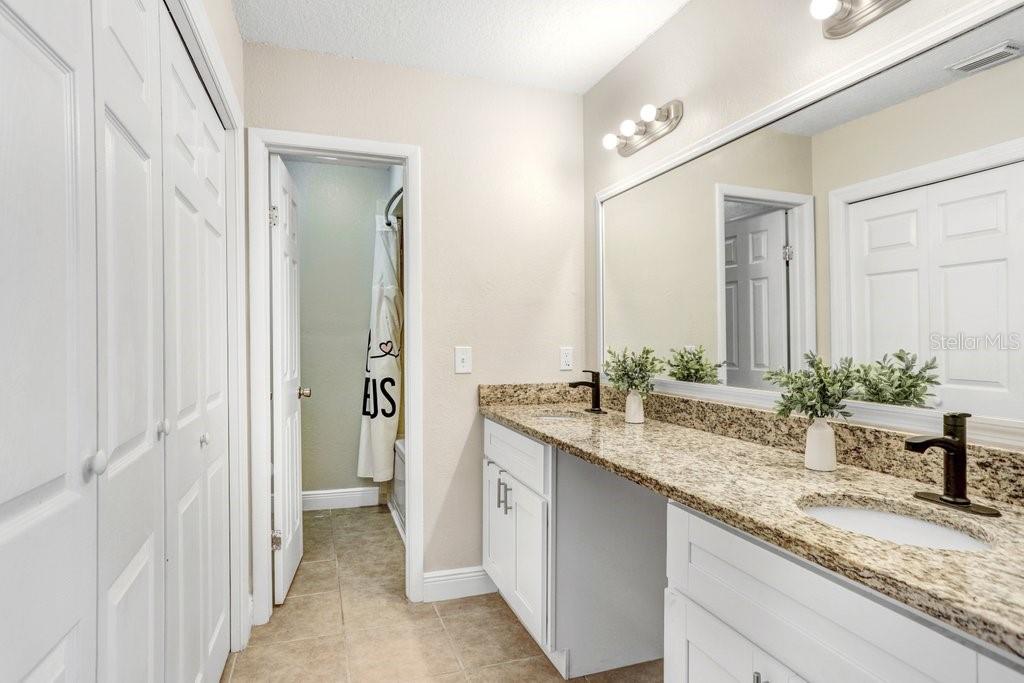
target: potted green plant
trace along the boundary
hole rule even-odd
[[[787,417],[796,411],[812,420],[807,432],[805,447],[805,466],[809,469],[821,471],[833,471],[836,467],[835,432],[828,422],[828,418],[851,416],[844,403],[849,399],[856,381],[852,358],[842,358],[836,366],[827,365],[821,357],[811,351],[805,354],[806,367],[796,371],[774,370],[765,373],[764,378],[780,387],[783,391],[777,403],[777,412],[780,416]]]
[[[901,348],[890,356],[886,354],[878,361],[859,365],[854,369],[856,384],[852,398],[864,401],[896,405],[927,407],[926,398],[933,395],[929,390],[939,384],[938,375],[934,372],[938,366],[936,358],[932,358],[918,367],[918,356]]]
[[[691,347],[680,350],[671,349],[672,356],[667,361],[669,376],[678,381],[711,384],[719,383],[718,371],[725,363],[712,364],[706,357],[704,346]]]
[[[626,392],[625,422],[635,424],[639,424],[645,422],[643,398],[653,390],[653,378],[664,369],[664,362],[655,356],[653,349],[645,347],[639,352],[631,352],[625,347],[619,354],[609,347],[604,369],[610,383],[614,386]]]

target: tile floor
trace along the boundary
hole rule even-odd
[[[285,604],[275,609],[270,623],[254,628],[247,650],[230,656],[221,681],[349,681],[355,683],[374,681],[468,681],[511,682],[557,681],[562,680],[498,594],[433,603],[409,603],[404,596],[404,547],[386,506],[305,512],[304,523],[305,553]],[[662,681],[662,665],[658,661],[588,677],[594,683]]]

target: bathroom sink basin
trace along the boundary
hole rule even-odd
[[[903,545],[942,550],[976,551],[985,550],[991,547],[990,543],[975,536],[955,528],[909,515],[863,507],[831,505],[814,505],[801,508],[804,513],[824,523],[844,530]]]

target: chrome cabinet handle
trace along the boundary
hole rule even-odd
[[[201,447],[209,446],[210,441],[210,437],[208,433],[204,433],[200,435],[199,443]]]
[[[503,483],[499,478],[496,482],[496,508],[501,509],[502,505],[501,494]]]
[[[504,513],[506,516],[511,509],[509,502],[509,493],[512,489],[507,484],[504,484],[505,489],[504,508]]]
[[[89,458],[88,467],[88,471],[97,476],[102,475],[107,469],[109,462],[109,456],[104,450],[100,449],[94,455]]]
[[[311,398],[311,387],[304,387],[306,388],[300,386],[298,389],[298,397],[301,401],[302,398]]]
[[[753,674],[752,683],[771,683],[767,679],[763,680],[760,672],[755,671]]]

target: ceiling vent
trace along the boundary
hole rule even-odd
[[[989,48],[947,67],[948,70],[968,75],[973,74],[1009,61],[1021,56],[1024,52],[1020,44],[1014,41],[1008,40]]]

